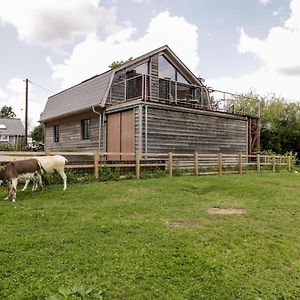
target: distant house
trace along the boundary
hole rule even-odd
[[[51,150],[97,150],[109,152],[132,152],[139,151],[144,153],[163,152],[171,151],[175,152],[224,153],[251,152],[251,130],[248,124],[252,124],[249,116],[217,111],[211,107],[209,91],[199,78],[193,74],[168,46],[164,46],[130,61],[119,67],[86,80],[49,98],[39,120],[45,124],[45,147]],[[116,159],[125,159],[129,157],[116,156]]]
[[[0,144],[5,144],[17,145],[23,139],[25,131],[24,127],[20,119],[16,118],[0,118]]]

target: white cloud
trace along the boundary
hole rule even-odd
[[[116,24],[116,10],[114,7],[107,9],[99,6],[99,0],[42,0],[29,0],[25,1],[13,0],[0,0],[0,21],[5,24],[6,23],[12,24],[16,29],[20,40],[24,40],[28,43],[56,46],[73,40],[75,36],[89,34],[95,32],[98,25],[103,27],[104,30],[110,33],[120,29]]]
[[[197,48],[198,38],[197,27],[187,22],[184,18],[175,16],[170,16],[169,12],[164,12],[159,14],[151,20],[145,35],[137,39],[133,39],[133,35],[137,30],[134,28],[126,28],[110,36],[104,40],[99,39],[96,35],[91,35],[75,47],[70,57],[61,64],[56,64],[52,62],[51,58],[48,58],[48,62],[53,70],[53,78],[62,81],[62,88],[68,87],[92,76],[98,74],[107,70],[110,63],[116,60],[123,60],[131,57],[136,57],[161,46],[168,44],[191,70],[195,72],[198,62]]]
[[[291,17],[286,21],[282,27],[275,27],[270,29],[268,36],[264,39],[260,39],[248,36],[244,29],[241,29],[240,38],[238,49],[240,53],[251,53],[261,60],[263,67],[255,73],[245,75],[239,78],[222,78],[218,80],[211,80],[209,84],[214,84],[217,88],[232,89],[233,91],[246,92],[252,87],[259,93],[270,93],[274,92],[291,100],[299,100],[300,64],[300,0],[292,0],[290,5],[291,9]]]
[[[259,0],[259,1],[261,4],[266,6],[267,5],[271,3],[271,0]]]

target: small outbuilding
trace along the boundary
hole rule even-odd
[[[166,152],[189,153],[195,152],[204,153],[234,153],[241,152],[246,154],[252,151],[252,120],[249,116],[218,110],[211,105],[210,90],[204,85],[202,80],[193,74],[168,46],[164,46],[130,61],[117,68],[86,80],[49,98],[39,120],[45,124],[45,148],[56,151],[68,151],[97,150],[107,152],[134,152],[138,151],[144,153]],[[117,155],[110,158],[120,160],[126,160],[130,157]]]

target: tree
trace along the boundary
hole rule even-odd
[[[124,61],[123,60],[117,61],[112,62],[108,67],[111,69],[115,69],[127,63],[132,60],[132,57],[130,57],[130,58]]]
[[[39,142],[43,142],[44,138],[44,125],[42,124],[40,124],[35,127],[34,128],[31,133],[31,137],[34,141]]]
[[[11,106],[7,106],[5,105],[1,108],[0,113],[0,117],[5,118],[12,118],[16,117],[16,115],[13,110]]]
[[[236,103],[234,106],[234,112],[243,112],[248,115],[257,115],[258,102],[260,107],[261,129],[261,150],[270,150],[276,153],[281,154],[291,151],[296,152],[300,157],[300,106],[295,103],[288,103],[282,98],[276,97],[274,94],[269,100],[252,92],[244,95],[238,95],[236,98]]]

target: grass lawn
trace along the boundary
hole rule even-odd
[[[19,191],[16,204],[3,200],[6,190],[0,188],[0,299],[43,299],[58,292],[60,287],[70,288],[75,285],[83,285],[85,289],[92,287],[97,291],[103,291],[103,299],[300,299],[300,174],[265,174],[258,174],[168,178],[71,185],[64,193],[61,185],[47,186],[43,192]],[[208,213],[208,208],[244,208],[246,213],[241,215],[217,215]]]

